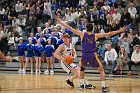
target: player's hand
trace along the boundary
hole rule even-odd
[[[128,26],[124,26],[124,27],[120,29],[120,32],[125,32],[127,27]]]
[[[110,65],[109,64],[106,60],[106,65]]]
[[[56,12],[57,18],[60,18],[60,10],[59,8]]]
[[[59,8],[56,12],[56,20],[59,24],[61,22],[60,17],[60,10]]]
[[[12,60],[11,56],[6,56],[5,62],[6,61],[7,62],[11,62]]]
[[[66,61],[63,56],[61,59],[64,63]]]

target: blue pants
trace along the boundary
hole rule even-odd
[[[114,70],[116,65],[116,61],[108,61],[109,65],[111,64],[111,72]],[[106,69],[106,62],[104,60],[103,65],[104,69]]]

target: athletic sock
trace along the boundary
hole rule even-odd
[[[89,85],[89,82],[88,81],[84,79],[84,84]]]
[[[105,81],[102,81],[102,87],[106,87]]]
[[[80,84],[82,84],[80,85],[85,84],[84,79],[80,79]]]

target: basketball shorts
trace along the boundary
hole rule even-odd
[[[62,60],[61,62],[61,66],[63,69],[64,70],[68,73],[70,74],[71,73],[71,69],[78,68],[78,66],[76,64],[72,63],[68,65],[69,64],[65,64]]]

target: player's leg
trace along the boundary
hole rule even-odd
[[[49,59],[50,63],[49,61],[51,69],[50,74],[53,75],[54,73],[54,69],[53,71],[54,66],[53,62],[53,58],[52,55]]]
[[[72,68],[71,71],[72,74],[74,74],[70,79],[66,80],[67,84],[68,84],[73,87],[74,87],[73,81],[77,78],[81,77],[80,76],[80,68],[78,67],[74,68]]]
[[[71,69],[71,73],[74,74],[73,78],[72,76],[70,80],[73,81],[77,78],[80,78],[80,68],[78,66],[77,68],[73,68]]]
[[[72,69],[69,65],[65,64],[62,60],[61,62],[61,66],[65,72],[66,71],[69,75],[71,73],[71,69]],[[74,86],[73,82],[68,79],[67,81],[66,79],[67,85],[68,83],[71,87],[75,87]]]
[[[97,62],[99,67],[98,66],[98,70],[100,73],[100,78],[102,82],[102,91],[104,92],[108,92],[109,90],[109,89],[106,84],[105,81],[105,73],[102,65],[98,57],[95,55],[95,62]]]
[[[81,65],[80,72],[80,89],[85,89],[83,88],[92,89],[97,88],[91,84],[89,84],[89,82],[84,78],[85,76],[85,71],[84,73],[85,67]]]

